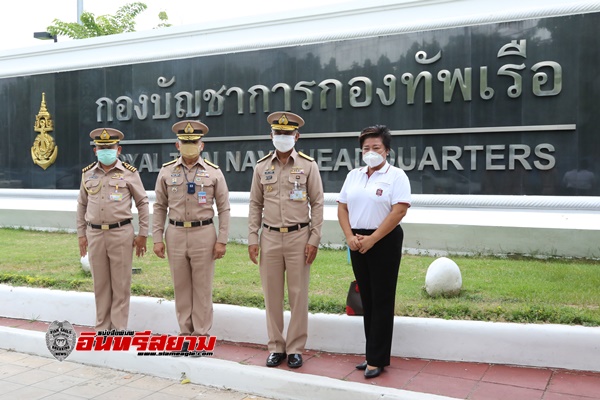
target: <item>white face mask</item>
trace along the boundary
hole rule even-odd
[[[295,143],[295,135],[273,135],[273,139],[272,139],[274,147],[280,152],[285,153],[289,151],[294,147]]]
[[[380,154],[376,152],[372,151],[366,152],[368,153],[363,154],[363,160],[369,167],[374,168],[380,165],[384,162],[384,157]]]

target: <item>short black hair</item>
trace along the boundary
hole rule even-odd
[[[368,138],[380,138],[383,144],[387,151],[391,151],[391,134],[387,126],[383,125],[375,125],[373,126],[367,127],[362,130],[359,136],[360,149],[362,149],[364,141]]]

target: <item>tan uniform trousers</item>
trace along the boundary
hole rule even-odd
[[[127,329],[130,301],[130,292],[132,272],[134,229],[132,223],[124,226],[108,230],[94,229],[88,226],[86,232],[88,243],[88,253],[93,281],[96,309],[96,330],[109,330],[113,329],[122,330]]]
[[[268,345],[269,352],[285,352],[289,354],[302,354],[307,340],[308,320],[308,294],[310,274],[310,266],[306,264],[305,248],[309,238],[309,226],[292,232],[284,233],[263,229],[260,239],[260,273],[265,301],[267,320],[267,329],[269,338]],[[283,337],[284,325],[284,281],[287,277],[288,294],[291,316],[287,332],[287,339]]]
[[[212,325],[213,317],[212,286],[215,263],[213,259],[213,251],[216,240],[215,226],[212,224],[193,228],[177,227],[169,224],[166,230],[165,237],[168,259],[174,286],[175,302],[176,313],[181,335],[207,335]]]

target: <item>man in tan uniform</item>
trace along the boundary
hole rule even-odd
[[[163,236],[168,210],[168,223],[165,234],[166,248],[174,286],[176,312],[181,335],[208,335],[213,319],[212,288],[215,260],[224,257],[226,250],[230,214],[229,191],[222,172],[218,166],[199,157],[204,145],[201,139],[208,131],[208,127],[199,121],[188,120],[175,123],[172,128],[178,139],[176,147],[182,155],[171,162],[165,163],[159,173],[155,187],[156,201],[154,205],[153,230],[154,252],[158,257],[165,258],[165,246]],[[216,204],[219,218],[219,228],[217,235],[213,222],[214,212],[212,204]]]
[[[262,227],[260,238],[260,272],[266,306],[269,356],[265,365],[270,367],[279,366],[287,356],[287,365],[293,369],[302,366],[302,354],[307,340],[308,318],[308,295],[310,267],[316,256],[321,236],[324,200],[322,183],[316,162],[310,157],[293,149],[299,137],[298,129],[304,125],[303,118],[288,112],[276,112],[267,117],[271,129],[271,137],[276,150],[258,161],[254,171],[250,195],[248,251],[251,261],[256,264],[259,254],[259,231]],[[287,282],[291,316],[286,339],[283,335],[284,323],[283,317],[284,280],[287,276]]]
[[[138,172],[133,166],[117,160],[122,148],[118,144],[124,137],[123,132],[110,128],[97,128],[89,134],[95,145],[94,152],[99,160],[83,168],[82,178],[77,207],[77,229],[81,256],[85,256],[89,249],[89,258],[93,279],[96,308],[96,330],[125,330],[127,326],[129,310],[133,252],[134,246],[138,257],[145,254],[148,231],[149,217],[148,199]],[[132,198],[135,202],[139,218],[139,234],[135,237],[132,223]]]

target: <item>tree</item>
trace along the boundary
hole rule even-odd
[[[135,31],[135,18],[142,12],[147,9],[147,4],[140,2],[136,2],[126,4],[118,9],[115,15],[103,15],[96,18],[94,14],[89,12],[83,12],[81,15],[81,24],[77,23],[64,22],[58,19],[53,19],[53,24],[47,28],[47,31],[53,35],[63,35],[75,39],[79,39],[116,34]],[[171,26],[167,22],[168,18],[166,12],[162,12],[158,15],[161,21],[160,27]]]
[[[156,28],[163,28],[172,26],[172,24],[168,23],[168,16],[166,12],[165,11],[161,11],[158,16],[161,21]]]

